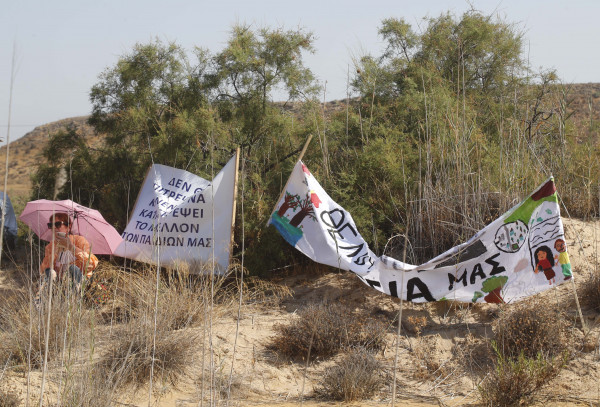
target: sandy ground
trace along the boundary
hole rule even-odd
[[[211,401],[225,398],[226,390],[221,395],[209,394],[207,377],[202,387],[202,366],[208,366],[211,359],[216,373],[212,380],[223,384],[224,390],[233,370],[230,405],[256,406],[279,405],[331,406],[340,404],[316,399],[313,393],[324,373],[337,359],[315,360],[308,364],[289,361],[268,350],[266,345],[274,334],[274,325],[287,323],[298,310],[308,304],[326,301],[343,303],[370,318],[383,318],[391,323],[399,310],[399,302],[365,286],[349,273],[324,273],[280,277],[280,283],[288,286],[294,294],[276,306],[244,305],[238,321],[236,307],[218,310],[212,332],[212,355],[198,352],[190,363],[191,367],[177,385],[156,382],[150,403],[147,389],[123,396],[121,406],[186,406],[215,405]],[[484,342],[492,335],[491,324],[499,306],[491,304],[450,306],[446,304],[410,304],[404,303],[403,320],[424,317],[425,324],[420,335],[405,328],[399,340],[396,406],[451,406],[478,404],[477,385],[485,375],[483,368],[486,358]],[[574,284],[565,284],[538,295],[543,301],[560,301],[574,322],[570,346],[574,354],[558,377],[542,391],[539,405],[597,405],[600,401],[600,357],[598,345],[600,329],[600,314],[585,305],[585,299],[581,299],[587,336],[581,326],[573,293]],[[565,219],[564,223],[570,255],[575,274],[575,286],[581,286],[592,272],[600,272],[600,223]],[[390,328],[386,348],[377,355],[387,370],[387,381],[371,401],[345,405],[352,406],[368,406],[391,405],[393,367],[396,354],[396,328]],[[15,390],[24,397],[27,393],[27,373],[3,369],[0,384]],[[39,394],[40,374],[34,371],[29,377],[30,394]],[[54,397],[52,390],[64,375],[51,374],[48,398]],[[97,347],[111,346],[99,338]],[[0,288],[11,290],[1,282]]]

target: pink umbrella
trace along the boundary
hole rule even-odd
[[[94,254],[112,254],[113,252],[122,241],[122,238],[115,228],[108,223],[102,216],[99,211],[82,206],[70,200],[57,201],[43,200],[29,201],[19,218],[25,223],[43,240],[50,241],[52,238],[52,230],[47,225],[51,216],[55,213],[67,213],[71,219],[72,225],[71,231],[73,234],[80,235],[86,238],[90,244],[91,250]]]

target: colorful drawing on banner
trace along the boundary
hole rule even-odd
[[[508,280],[508,276],[493,276],[483,281],[482,288],[483,293],[479,291],[475,292],[472,302],[476,302],[478,298],[483,297],[485,302],[490,303],[503,303],[505,302],[502,296],[502,289]]]
[[[302,238],[303,232],[300,223],[307,217],[315,221],[315,214],[313,206],[318,208],[321,202],[316,193],[312,192],[303,199],[297,194],[291,194],[286,191],[283,203],[272,215],[271,219],[273,224],[286,241],[293,246]],[[285,215],[291,208],[293,215],[290,219]]]
[[[572,275],[571,265],[570,262],[566,247],[566,242],[562,239],[557,239],[554,246],[555,250],[559,253],[555,256],[555,260],[560,264],[563,275],[565,280],[571,279]]]
[[[520,220],[513,222],[504,224],[497,230],[494,242],[497,248],[502,251],[508,253],[514,253],[520,250],[526,240],[528,232],[527,225]]]

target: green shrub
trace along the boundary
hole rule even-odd
[[[519,405],[531,402],[537,391],[558,375],[565,362],[566,357],[548,358],[539,353],[535,358],[528,357],[522,352],[515,358],[506,358],[494,342],[494,346],[497,356],[497,361],[493,369],[478,388],[481,398],[485,405],[502,407]]]

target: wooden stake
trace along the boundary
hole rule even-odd
[[[231,232],[229,248],[229,263],[231,263],[232,254],[233,254],[234,233],[236,209],[237,198],[238,180],[239,171],[240,151],[239,145],[236,150],[235,173],[234,177],[233,196],[232,215],[231,228]]]
[[[579,315],[581,322],[584,335],[587,335],[588,331],[582,312],[578,298],[578,296],[576,290],[576,286],[575,286],[573,277],[572,276],[571,280],[573,291],[574,296]]]
[[[304,155],[313,136],[314,135],[310,134],[299,156],[297,161],[301,161]],[[274,212],[279,202],[283,197],[287,189],[288,184],[289,184],[290,179],[288,176],[288,179],[278,199],[277,200],[273,209],[271,212],[272,213]],[[268,226],[269,222],[268,220],[267,224]]]

